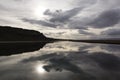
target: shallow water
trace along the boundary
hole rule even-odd
[[[31,50],[26,52],[22,52],[18,54],[6,56],[4,55],[0,56],[0,80],[120,80],[120,45],[106,44],[95,44],[87,43],[67,42],[56,42],[54,43],[50,43],[46,44],[42,49],[42,47],[35,51],[36,50]],[[14,53],[14,50],[11,51],[13,52],[6,51],[6,54],[10,54]],[[0,51],[1,54],[3,54],[2,48]],[[14,48],[16,49],[15,51],[18,49]]]

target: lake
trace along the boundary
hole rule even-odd
[[[16,46],[8,47],[4,47],[6,48],[0,47],[0,54],[1,52],[0,61],[0,80],[120,80],[120,45],[110,44],[101,44],[93,43],[95,44],[90,43],[70,42],[64,41],[66,42],[58,42],[42,44],[40,46],[36,45],[28,45],[26,46],[22,45],[21,47],[17,47],[15,44],[10,44],[6,46],[9,46],[14,45]],[[37,48],[34,47],[38,46],[37,47]],[[8,54],[6,55],[3,54]]]

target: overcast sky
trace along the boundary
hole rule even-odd
[[[0,25],[18,27],[28,29],[32,29],[37,30],[44,33],[45,35],[50,37],[65,38],[79,39],[92,38],[120,38],[120,0],[0,0]]]

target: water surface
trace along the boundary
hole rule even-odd
[[[106,44],[98,44],[71,42],[57,42],[53,43],[49,43],[45,45],[42,47],[38,48],[38,45],[36,50],[29,50],[30,48],[26,51],[23,52],[19,51],[19,54],[11,55],[4,55],[0,56],[0,80],[120,80],[120,45]],[[14,53],[21,49],[17,49],[21,47],[16,47],[18,48],[15,48],[10,51],[7,51],[10,49],[5,48],[3,48],[7,50],[0,49],[0,53],[3,54],[3,53],[10,54]],[[35,47],[35,46],[36,45],[32,46]]]

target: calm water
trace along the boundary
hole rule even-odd
[[[7,56],[0,56],[0,80],[120,80],[120,45],[102,44],[94,44],[86,43],[68,42],[54,42],[56,43],[51,43],[47,44],[42,48],[39,50],[34,51],[30,52],[27,52],[19,54]],[[11,53],[12,55],[12,52],[8,52]]]

